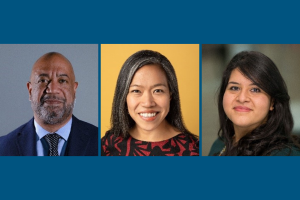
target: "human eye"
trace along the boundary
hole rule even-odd
[[[249,91],[257,93],[261,92],[261,89],[259,88],[253,88]]]
[[[44,83],[48,84],[49,81],[46,79],[40,79],[39,78],[38,83]]]
[[[68,81],[64,79],[59,79],[59,83],[62,83],[60,84],[65,83]]]
[[[140,93],[142,91],[135,89],[130,91],[132,93]]]
[[[230,85],[229,90],[235,91],[239,90],[239,87],[235,86],[231,86]]]
[[[156,89],[155,88],[154,93],[162,93],[165,92],[161,89]]]

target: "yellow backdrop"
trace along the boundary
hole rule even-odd
[[[178,81],[182,112],[185,125],[194,134],[199,135],[199,44],[101,44],[101,137],[104,137],[106,131],[110,129],[110,120],[113,98],[118,75],[121,68],[126,59],[134,53],[140,50],[152,50],[157,51],[167,57],[175,69]]]

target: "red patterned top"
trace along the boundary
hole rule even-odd
[[[181,133],[167,140],[156,142],[149,142],[137,140],[130,136],[125,139],[120,136],[117,137],[112,134],[107,132],[105,136],[101,140],[101,156],[199,156],[199,139],[194,136],[187,134]]]

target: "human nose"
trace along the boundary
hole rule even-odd
[[[153,97],[151,93],[149,92],[144,92],[144,94],[142,96],[141,102],[142,106],[147,107],[151,107],[155,106],[155,102]]]
[[[247,91],[248,90],[240,90],[240,91],[237,96],[237,101],[241,102],[245,102],[249,101],[249,95]]]
[[[59,84],[54,81],[49,81],[49,82],[46,87],[46,92],[49,93],[58,93],[59,88]]]

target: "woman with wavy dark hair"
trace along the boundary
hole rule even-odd
[[[293,118],[290,109],[289,96],[286,85],[278,69],[271,59],[261,53],[253,51],[244,51],[239,53],[232,58],[223,74],[221,85],[219,89],[218,105],[220,128],[218,134],[219,138],[215,142],[212,147],[209,155],[232,156],[255,156],[290,155],[300,155],[299,143],[297,142],[297,138],[291,135],[293,124]]]
[[[123,65],[119,74],[116,87],[115,92],[111,117],[111,128],[101,140],[101,156],[190,156],[199,155],[199,142],[198,137],[190,133],[184,125],[181,112],[178,87],[175,71],[169,60],[164,56],[157,52],[149,50],[143,50],[136,53],[129,57]]]

